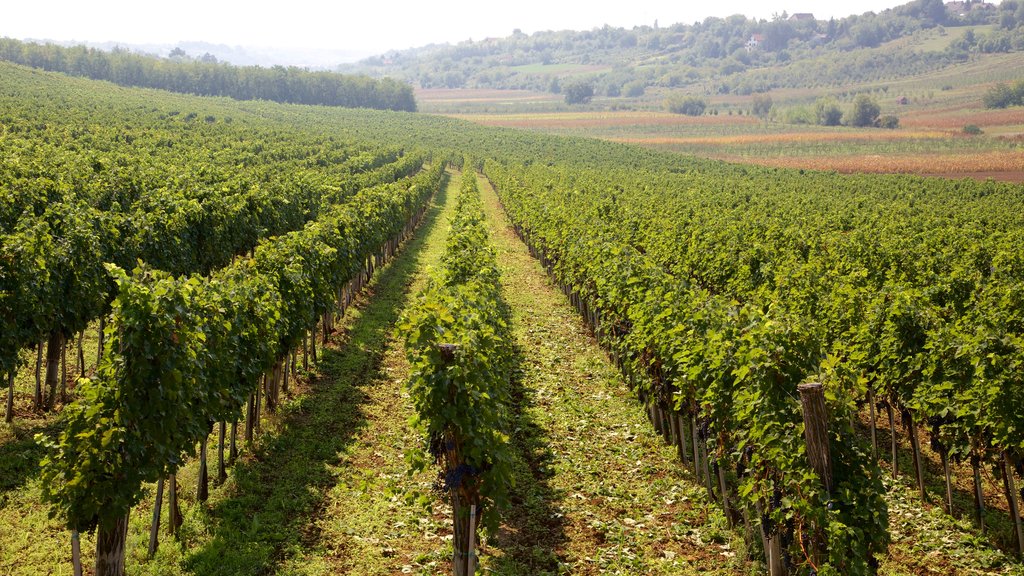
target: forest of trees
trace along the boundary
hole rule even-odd
[[[339,69],[400,78],[425,88],[484,88],[553,90],[552,76],[562,76],[563,83],[574,76],[583,76],[594,85],[596,95],[615,97],[643,94],[645,87],[703,86],[704,92],[748,94],[778,88],[848,83],[852,80],[870,81],[909,73],[922,73],[966,59],[972,53],[1024,51],[1024,0],[1004,0],[999,4],[968,0],[960,10],[944,4],[942,0],[915,0],[893,9],[822,21],[806,15],[791,16],[784,12],[766,20],[737,15],[688,24],[634,26],[630,29],[606,26],[585,31],[543,31],[528,35],[518,30],[508,37],[430,46],[385,54]],[[950,36],[950,47],[944,50],[895,49],[885,43],[939,27]],[[991,31],[960,38],[956,26],[994,25]],[[551,63],[561,66],[545,70]]]
[[[253,66],[239,67],[217,62],[215,58],[190,59],[180,50],[175,50],[167,59],[133,53],[126,50],[105,51],[81,46],[65,47],[0,38],[0,59],[31,67],[112,82],[120,85],[152,88],[205,96],[222,96],[242,100],[267,100],[285,103],[415,111],[416,104],[411,85],[391,79],[376,79],[363,75],[345,75],[332,72],[312,72],[301,68],[276,66],[269,68]]]

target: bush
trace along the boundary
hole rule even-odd
[[[770,95],[766,94],[754,94],[752,105],[752,110],[755,115],[762,118],[768,117],[773,107],[773,101]]]
[[[593,85],[588,82],[579,81],[571,84],[563,89],[566,104],[586,104],[590,102],[594,95],[594,90]]]
[[[842,118],[842,112],[838,105],[834,99],[829,98],[827,99],[819,99],[815,104],[815,117],[817,125],[828,126],[838,126]]]
[[[995,85],[986,92],[983,98],[983,103],[986,108],[1005,108],[1011,106],[1017,106],[1024,105],[1024,80],[1019,80],[1012,86],[1005,83],[1000,83]]]
[[[880,111],[880,107],[876,101],[866,94],[858,94],[855,98],[848,120],[848,124],[857,127],[864,127],[875,126],[879,119]]]
[[[707,105],[703,99],[695,96],[687,96],[683,97],[674,97],[667,101],[667,108],[671,113],[682,114],[692,116],[699,116],[703,114]]]
[[[643,82],[639,81],[634,81],[625,85],[624,90],[625,96],[633,98],[640,97],[645,94],[645,86]]]
[[[979,135],[983,134],[983,130],[979,126],[972,124],[968,124],[963,127],[963,133],[969,135]]]
[[[879,126],[882,128],[891,129],[895,129],[899,127],[899,120],[897,116],[889,114],[879,117]]]

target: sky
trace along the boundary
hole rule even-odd
[[[429,44],[508,36],[516,28],[526,33],[563,29],[586,30],[607,25],[618,27],[659,24],[665,26],[678,22],[690,24],[710,16],[722,17],[737,14],[766,19],[777,13],[813,12],[818,19],[878,11],[905,3],[910,0],[848,0],[824,3],[819,0],[777,0],[778,4],[761,0],[722,0],[699,3],[685,0],[625,2],[619,1],[518,0],[513,2],[489,2],[477,0],[435,0],[343,1],[290,0],[271,4],[258,0],[178,0],[155,2],[148,0],[18,0],[7,2],[0,16],[0,36],[22,39],[95,42],[115,41],[130,44],[170,44],[187,41],[201,41],[235,46],[347,51],[367,55]]]

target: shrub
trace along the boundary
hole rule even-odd
[[[895,129],[899,127],[899,119],[897,116],[890,114],[879,117],[879,126],[882,128],[891,129]]]
[[[848,120],[848,124],[857,127],[864,127],[875,126],[879,119],[880,111],[880,107],[876,101],[866,94],[858,94],[855,98]]]
[[[695,96],[686,96],[684,97],[674,97],[667,101],[667,108],[670,112],[678,114],[683,114],[691,116],[699,116],[703,114],[707,105],[703,99]]]
[[[983,134],[983,130],[978,126],[974,124],[968,124],[963,127],[963,133],[969,135],[979,135]]]

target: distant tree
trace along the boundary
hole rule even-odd
[[[753,97],[752,109],[754,114],[759,117],[764,118],[768,117],[773,107],[773,102],[771,96],[767,94],[755,94]]]
[[[1024,80],[1016,82],[1013,86],[1005,83],[998,83],[987,91],[983,97],[983,103],[986,108],[1004,108],[1017,105],[1024,105]]]
[[[823,98],[816,101],[814,109],[814,115],[816,123],[823,126],[838,126],[842,119],[842,112],[838,104],[834,99],[828,98]]]
[[[200,61],[206,63],[215,63],[219,62],[215,55],[208,52],[204,53],[202,57],[200,57]]]
[[[703,99],[695,96],[688,96],[682,97],[676,96],[667,101],[667,108],[671,113],[682,114],[692,116],[699,116],[703,114],[707,105]]]
[[[552,77],[548,87],[548,91],[554,94],[559,94],[563,91],[558,77]]]
[[[584,81],[577,81],[567,86],[563,90],[566,104],[586,104],[590,102],[594,95],[594,87],[590,82]]]
[[[857,127],[862,127],[875,126],[879,119],[880,113],[880,107],[878,103],[868,95],[863,93],[856,96],[848,118],[848,124]]]
[[[897,129],[899,126],[899,119],[897,116],[890,114],[879,117],[878,123],[881,128],[890,129]]]
[[[186,52],[180,47],[176,47],[171,50],[168,56],[171,59],[186,59],[188,56]]]
[[[934,25],[941,25],[945,23],[947,19],[947,12],[943,0],[919,0],[920,17],[929,21]]]
[[[625,94],[628,97],[634,98],[643,96],[645,93],[645,84],[641,81],[638,80],[627,83],[624,88]]]

